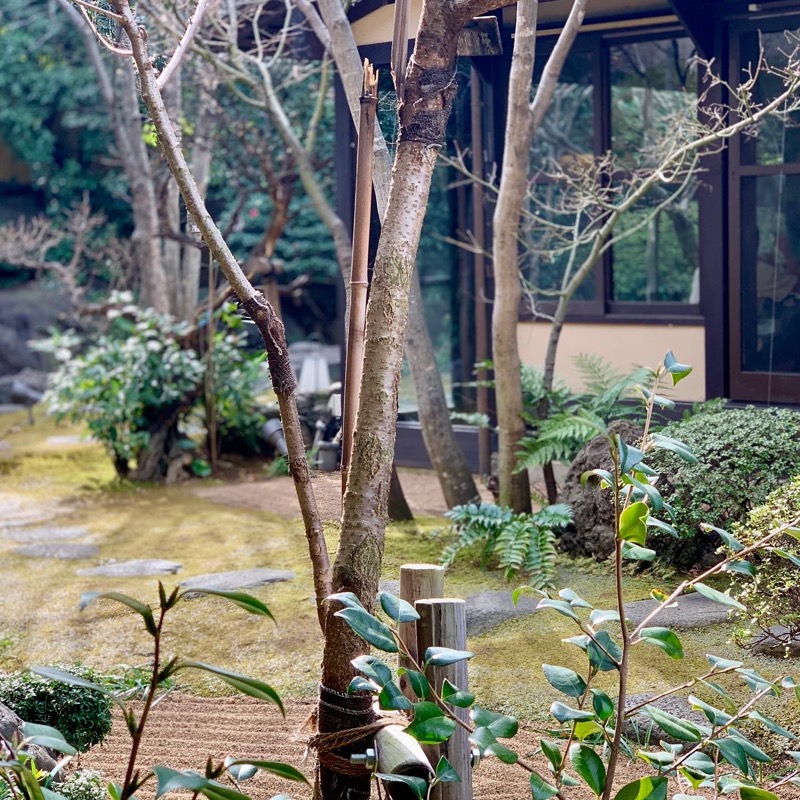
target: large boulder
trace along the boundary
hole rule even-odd
[[[9,741],[21,739],[21,730],[23,722],[18,715],[2,703],[0,703],[0,737]],[[34,759],[38,769],[48,772],[52,771],[56,765],[56,761],[48,751],[41,747],[34,745],[30,749],[34,754]]]
[[[613,553],[615,545],[614,516],[611,492],[607,489],[601,490],[596,481],[581,484],[581,476],[588,470],[599,469],[611,470],[612,466],[608,440],[601,435],[588,442],[576,456],[567,474],[559,500],[570,505],[573,512],[573,523],[559,536],[558,547],[573,556],[588,556],[600,561],[605,560]],[[638,425],[626,420],[617,420],[610,425],[609,432],[620,436],[627,444],[634,444],[642,440],[643,431]]]

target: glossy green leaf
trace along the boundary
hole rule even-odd
[[[229,600],[249,613],[257,615],[267,616],[274,621],[274,617],[269,609],[263,602],[252,596],[244,592],[197,588],[192,588],[183,594],[217,596]]]
[[[744,605],[730,596],[702,583],[697,583],[693,586],[698,593],[705,597],[721,604],[735,608],[742,611],[747,611]]]
[[[485,754],[494,756],[504,763],[507,764],[516,764],[519,758],[517,753],[509,748],[505,745],[499,742],[494,742],[485,749]]]
[[[355,676],[350,682],[347,689],[348,696],[358,692],[365,692],[372,693],[380,690],[381,687],[378,686],[373,682],[362,676]]]
[[[582,741],[589,739],[591,737],[598,737],[598,734],[603,734],[603,728],[597,723],[593,721],[581,721],[573,723],[573,735],[577,740]]]
[[[556,700],[550,707],[550,713],[558,722],[562,723],[593,720],[594,716],[593,712],[572,708]]]
[[[261,771],[270,773],[289,780],[300,782],[308,784],[309,782],[305,775],[295,768],[287,764],[280,762],[267,761],[254,759],[236,759],[227,765],[228,769],[239,766],[251,766]]]
[[[430,686],[428,680],[424,674],[415,670],[406,670],[402,672],[417,697],[421,700],[427,699],[430,694]],[[401,674],[401,670],[398,670],[398,675]]]
[[[402,693],[398,686],[389,681],[381,690],[378,696],[379,707],[383,710],[409,710],[414,707],[414,703]]]
[[[730,738],[734,739],[744,750],[748,757],[761,763],[771,763],[773,760],[769,755],[751,741],[738,729],[734,728],[729,729]]]
[[[46,725],[27,722],[23,722],[22,729],[22,734],[27,743],[36,745],[69,755],[76,755],[77,752],[75,748],[67,742],[63,735],[56,728]]]
[[[537,610],[548,609],[552,609],[563,615],[575,620],[579,620],[580,619],[569,602],[548,598],[543,598],[537,605]]]
[[[623,473],[627,473],[643,461],[645,456],[644,452],[637,448],[626,443],[621,437],[617,436],[617,441],[620,470]]]
[[[766,690],[772,695],[777,696],[781,693],[778,686],[765,678],[756,671],[752,669],[742,667],[735,670],[737,674],[742,676],[750,689],[755,692],[760,692]]]
[[[500,738],[510,738],[516,735],[518,728],[518,722],[516,718],[486,709],[476,705],[471,711],[470,716],[477,726],[486,728],[491,732],[493,736]]]
[[[724,567],[724,571],[732,573],[739,574],[752,578],[756,578],[756,570],[754,566],[751,562],[744,560],[737,560],[727,563]],[[800,559],[797,564],[800,565]]]
[[[106,696],[113,697],[112,693],[103,687],[95,683],[68,672],[51,667],[41,667],[37,666],[30,669],[31,672],[49,680],[54,681],[87,689],[98,692]]]
[[[620,538],[641,546],[645,544],[647,531],[646,520],[649,513],[649,508],[644,502],[636,502],[627,507],[620,516],[619,531]]]
[[[679,538],[678,532],[674,526],[660,519],[655,517],[651,514],[647,519],[647,527],[653,527],[662,532],[665,533],[673,538]]]
[[[604,610],[596,609],[590,614],[589,621],[592,626],[596,626],[608,623],[609,622],[620,622],[620,613],[616,610]]]
[[[780,800],[777,794],[774,793],[767,790],[755,787],[742,786],[740,789],[740,796],[741,800]]]
[[[596,631],[587,644],[587,651],[590,662],[594,667],[600,671],[611,671],[617,668],[622,655],[621,647],[615,642],[606,630]]]
[[[192,661],[183,661],[178,663],[176,670],[188,668],[201,670],[216,676],[243,694],[259,699],[271,702],[278,706],[285,717],[285,711],[281,699],[273,688],[262,681],[200,662]]]
[[[715,670],[720,670],[735,669],[743,667],[743,662],[726,659],[709,654],[706,654],[706,658]]]
[[[664,358],[664,367],[672,377],[673,385],[677,385],[680,381],[691,373],[692,367],[688,365],[678,362],[672,352],[673,351],[669,351]]]
[[[740,744],[731,738],[725,737],[713,740],[712,744],[718,748],[722,757],[746,777],[751,776],[750,767],[745,752]]]
[[[66,798],[61,794],[50,789],[45,786],[42,786],[41,789],[43,800],[66,800]]]
[[[170,792],[181,790],[187,790],[201,793],[211,800],[247,800],[247,796],[231,788],[209,779],[197,773],[189,771],[182,772],[165,766],[154,766],[152,772],[156,775],[157,781],[156,799]]]
[[[445,716],[443,711],[433,703],[424,701],[414,705],[414,717],[410,725],[406,728],[406,732],[423,744],[438,744],[448,740],[455,730],[456,724],[453,720]]]
[[[651,507],[654,512],[659,512],[663,505],[663,500],[659,491],[651,484],[646,480],[641,480],[636,476],[642,474],[636,469],[633,474],[626,474],[622,475],[622,483],[626,485],[634,487],[633,498],[638,501],[648,500]]]
[[[393,677],[392,670],[377,657],[370,655],[363,655],[351,660],[352,666],[371,680],[381,688],[386,684],[392,681]]]
[[[136,612],[142,617],[148,632],[153,636],[157,636],[157,627],[154,620],[152,609],[147,605],[127,595],[117,592],[89,592],[81,595],[80,604],[80,609],[84,610],[86,606],[95,600],[102,599],[108,599],[119,603],[126,606]]]
[[[438,783],[461,782],[461,778],[457,772],[446,758],[444,756],[440,757],[435,770],[435,781]]]
[[[441,695],[444,701],[449,704],[461,708],[468,708],[474,703],[475,695],[467,691],[461,690],[453,684],[446,678],[442,684]]]
[[[613,716],[615,708],[614,704],[610,697],[604,691],[597,689],[591,689],[593,708],[597,716],[601,721],[605,722]]]
[[[614,796],[614,800],[667,800],[668,782],[666,777],[645,777],[627,784],[620,789]]]
[[[800,567],[800,558],[793,553],[784,549],[780,548],[772,548],[772,552],[781,557],[789,561],[796,566]]]
[[[398,652],[398,646],[389,628],[362,608],[347,607],[336,612],[334,616],[342,618],[352,629],[356,634],[373,646],[385,652]]]
[[[725,529],[706,523],[701,523],[700,525],[701,529],[707,532],[715,532],[722,538],[726,546],[733,552],[738,552],[744,549],[744,545]]]
[[[541,750],[550,763],[554,772],[558,772],[561,768],[562,756],[560,749],[557,744],[544,739],[540,739]]]
[[[700,729],[692,723],[675,716],[652,705],[648,705],[642,709],[642,713],[649,717],[669,735],[679,741],[698,742],[703,738]]]
[[[532,796],[532,800],[548,800],[558,794],[558,789],[554,786],[546,781],[535,772],[530,774],[530,780]]]
[[[578,698],[582,696],[586,690],[586,684],[584,680],[578,673],[571,669],[563,667],[546,664],[542,664],[542,668],[546,679],[550,685],[558,691],[570,697]]]
[[[674,659],[682,659],[684,654],[681,642],[679,638],[671,629],[664,627],[649,627],[644,629],[640,632],[641,640],[665,650],[668,656]]]
[[[560,598],[570,603],[571,606],[575,608],[579,607],[584,608],[591,609],[593,608],[592,604],[580,597],[575,591],[570,588],[564,588],[558,592]]]
[[[443,647],[429,647],[425,652],[424,656],[425,666],[439,667],[446,666],[463,661],[471,659],[475,654],[469,651],[464,651]]]
[[[776,723],[776,722],[757,711],[753,711],[748,714],[749,718],[761,723],[771,731],[785,738],[792,740],[799,739],[796,735],[790,731]]]
[[[580,477],[580,482],[583,487],[593,478],[599,478],[601,485],[611,487],[614,483],[612,475],[608,470],[598,469],[592,469],[582,473]]]
[[[729,714],[703,701],[695,696],[690,694],[688,697],[688,701],[692,708],[701,710],[709,721],[715,726],[724,726],[731,722],[732,718]]]
[[[381,606],[386,614],[392,619],[397,622],[405,623],[419,621],[419,615],[411,604],[404,600],[387,592],[380,592],[379,599]]]
[[[569,757],[573,767],[578,774],[587,784],[596,796],[600,796],[605,788],[606,772],[603,762],[593,749],[583,744],[577,744],[570,747]]]
[[[428,783],[422,778],[414,776],[401,775],[384,773],[375,773],[376,776],[385,782],[392,783],[399,783],[404,785],[410,789],[415,797],[419,800],[424,800],[427,794]]]
[[[629,542],[624,542],[622,548],[622,557],[628,560],[645,561],[649,562],[654,560],[657,554],[654,550],[636,545]]]
[[[658,434],[653,432],[651,439],[654,446],[660,449],[664,449],[674,453],[687,463],[692,464],[697,464],[698,460],[691,450],[688,445],[673,438]]]
[[[363,605],[355,594],[351,592],[341,592],[332,594],[325,598],[327,602],[338,602],[348,608],[364,608]]]

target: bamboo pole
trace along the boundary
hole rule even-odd
[[[400,597],[413,605],[419,600],[444,597],[444,568],[438,565],[426,564],[405,564],[400,567]],[[400,624],[398,632],[401,640],[408,649],[412,658],[418,661],[417,638],[417,626],[415,622]],[[414,700],[418,699],[411,688],[405,676],[401,676],[399,682],[400,688],[408,698]],[[398,655],[398,667],[411,668],[411,661],[402,655]]]
[[[361,112],[358,135],[351,271],[350,280],[350,302],[342,415],[342,494],[345,490],[352,457],[353,439],[358,408],[363,367],[368,281],[368,262],[369,236],[372,196],[373,146],[377,100],[378,74],[366,58],[364,64],[364,79],[361,97]]]
[[[390,58],[391,62],[391,71],[398,101],[402,101],[404,96],[405,82],[405,76],[408,58],[408,46],[411,7],[410,0],[395,0],[394,8],[393,35]]]
[[[466,650],[466,614],[464,601],[459,599],[429,599],[416,601],[415,607],[420,616],[416,624],[418,653],[424,654],[428,647],[435,646]],[[459,725],[449,740],[433,748],[427,755],[435,769],[439,757],[444,756],[461,778],[460,782],[442,783],[434,787],[430,800],[472,800],[471,749],[467,730]],[[467,661],[461,661],[445,667],[429,667],[425,675],[436,691],[440,692],[445,678],[462,690],[468,689]],[[469,719],[469,709],[453,708],[454,713],[466,723]]]

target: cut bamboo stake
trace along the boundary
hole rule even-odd
[[[424,654],[429,646],[446,647],[459,650],[466,650],[466,617],[464,601],[459,599],[431,599],[417,601],[415,607],[421,618],[417,622],[417,645],[419,653]],[[472,800],[471,749],[467,731],[460,724],[447,742],[432,748],[436,752],[427,752],[434,769],[441,755],[445,757],[461,778],[460,782],[445,783],[435,786],[430,800]],[[445,667],[429,667],[425,675],[438,693],[446,679],[463,691],[468,689],[467,662],[461,661]],[[465,722],[469,721],[469,709],[452,708],[454,714]]]
[[[444,568],[438,565],[426,564],[405,564],[400,567],[400,598],[413,605],[419,600],[444,597]],[[408,649],[412,657],[418,661],[417,642],[417,627],[415,622],[400,624],[398,632],[401,640]],[[418,699],[411,688],[405,676],[401,676],[399,682],[401,690],[409,699],[414,700]],[[398,667],[411,668],[411,663],[405,656],[398,655]]]
[[[345,490],[352,457],[353,438],[358,407],[363,366],[368,280],[368,262],[369,236],[372,196],[373,146],[377,100],[378,73],[365,58],[357,152],[351,272],[350,279],[350,304],[342,416],[342,494]]]

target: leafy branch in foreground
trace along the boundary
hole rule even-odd
[[[110,697],[120,708],[131,739],[131,747],[123,784],[108,784],[109,800],[131,800],[139,789],[155,777],[156,783],[155,797],[159,798],[169,792],[185,788],[212,800],[247,800],[247,796],[220,781],[227,776],[237,785],[260,769],[287,779],[307,783],[305,776],[292,766],[277,762],[228,758],[216,764],[209,758],[204,775],[190,771],[178,771],[165,766],[158,766],[144,772],[136,765],[148,718],[156,703],[159,689],[180,670],[195,669],[212,674],[243,694],[275,704],[285,716],[282,702],[276,691],[265,682],[218,667],[196,661],[164,656],[163,650],[164,623],[168,613],[182,600],[200,595],[220,597],[252,614],[273,618],[269,608],[257,598],[242,592],[195,588],[184,590],[176,587],[168,596],[163,584],[158,584],[159,602],[156,608],[120,592],[93,592],[82,595],[81,609],[96,601],[107,600],[119,603],[139,615],[147,632],[153,639],[153,655],[149,683],[144,693],[141,710],[137,711],[138,706],[124,702],[120,697],[101,685],[64,671],[46,667],[33,668],[33,672],[45,678],[95,691]],[[25,795],[26,800],[54,800],[47,794],[43,797],[35,794]],[[33,790],[30,779],[23,775],[21,780]],[[242,770],[244,765],[250,765],[254,770]]]

